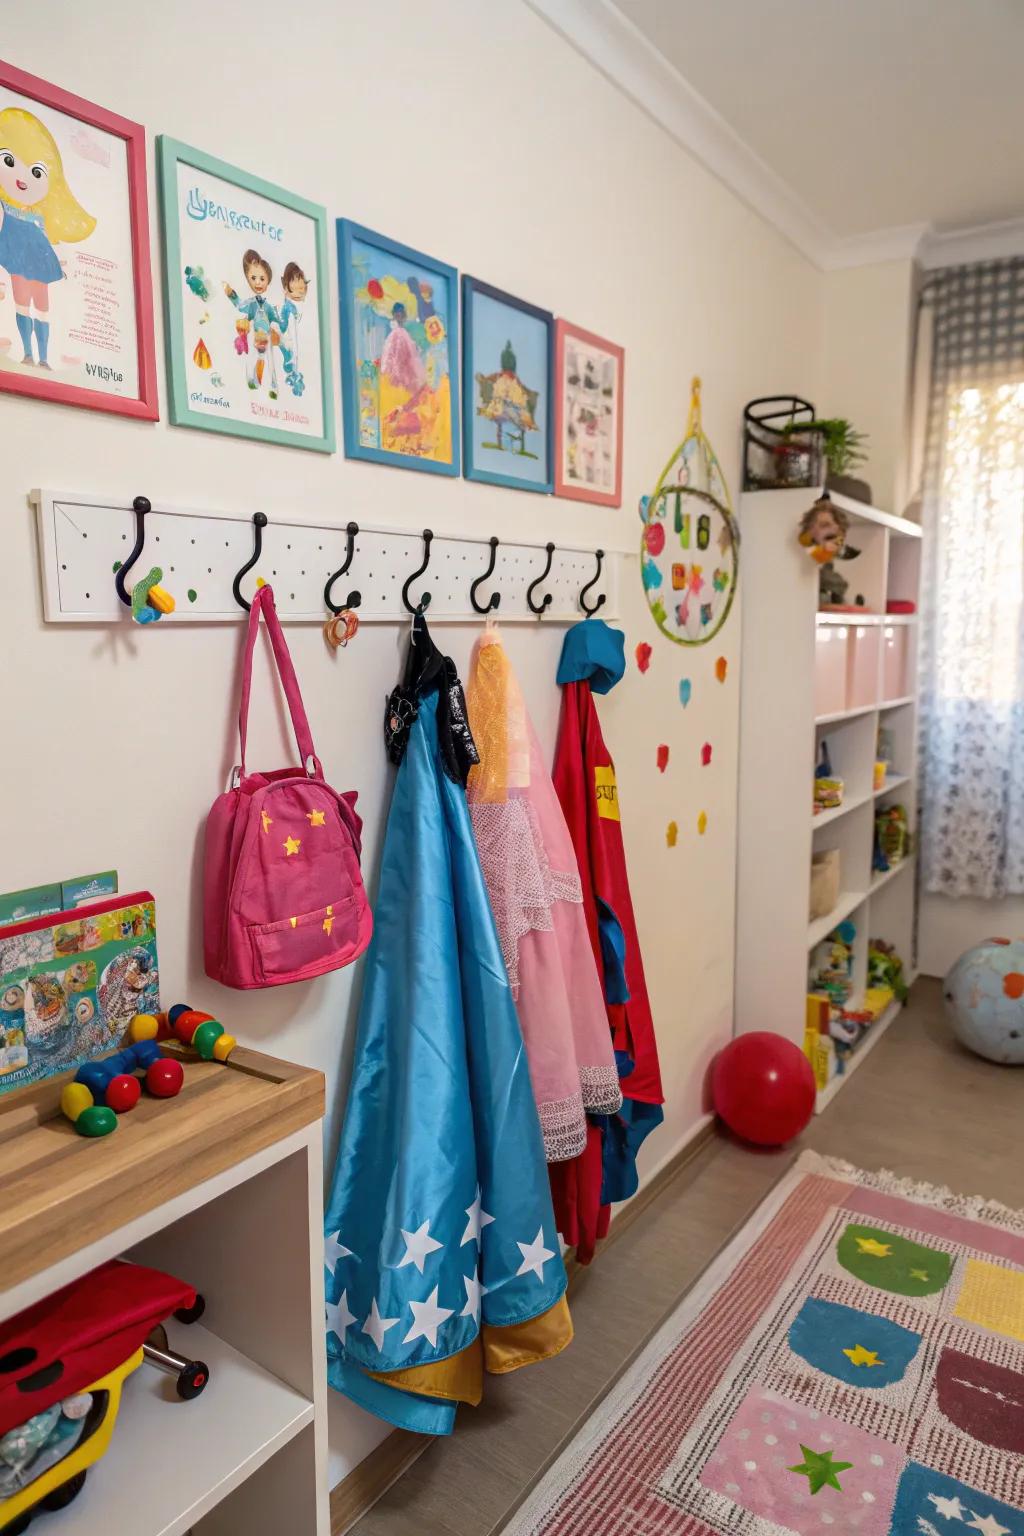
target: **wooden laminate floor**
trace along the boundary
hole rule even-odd
[[[956,1047],[943,1020],[939,983],[925,979],[915,985],[910,1004],[824,1113],[815,1118],[799,1141],[783,1151],[758,1153],[722,1137],[710,1142],[573,1284],[570,1301],[577,1335],[569,1351],[551,1361],[503,1378],[487,1378],[484,1404],[477,1410],[461,1408],[455,1436],[434,1443],[354,1528],[354,1536],[485,1536],[499,1526],[636,1351],[803,1148],[811,1147],[870,1169],[886,1168],[966,1193],[979,1193],[1013,1206],[1024,1205],[1024,1072],[987,1063]]]

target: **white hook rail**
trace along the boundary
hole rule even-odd
[[[321,623],[329,616],[322,596],[326,580],[345,560],[347,522],[351,516],[360,524],[352,564],[333,592],[337,602],[352,588],[361,592],[360,622],[399,622],[409,618],[401,599],[402,584],[423,558],[422,528],[402,530],[363,524],[357,513],[347,508],[328,524],[268,515],[260,562],[243,578],[241,591],[250,600],[259,577],[273,586],[278,613],[285,622]],[[136,537],[132,499],[39,489],[32,497],[37,509],[45,618],[48,622],[85,623],[131,622],[115,591],[115,563],[126,559]],[[232,597],[232,580],[254,551],[252,512],[218,512],[183,508],[154,500],[145,522],[145,546],[126,583],[143,579],[154,565],[163,569],[162,585],[175,599],[175,610],[163,624],[239,622],[247,617]],[[572,622],[583,617],[578,593],[595,574],[597,550],[556,545],[550,572],[535,596],[550,592],[553,599],[541,621],[527,607],[526,592],[547,561],[546,544],[501,540],[493,574],[480,590],[482,599],[498,590],[502,599],[496,615],[504,622]],[[411,601],[430,591],[429,619],[443,622],[482,621],[470,604],[470,583],[487,567],[489,534],[461,537],[435,531],[428,570],[412,585]],[[606,549],[600,580],[588,595],[591,604],[599,591],[607,594],[600,617],[614,620],[618,615],[619,555]]]

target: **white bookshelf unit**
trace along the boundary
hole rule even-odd
[[[919,600],[921,529],[917,524],[834,493],[831,501],[850,516],[849,544],[861,554],[836,566],[849,583],[847,602],[864,599],[864,612],[819,611],[819,567],[797,541],[799,521],[821,490],[753,491],[742,496],[743,578],[736,983],[736,1034],[767,1028],[803,1045],[810,951],[846,918],[855,924],[853,1007],[865,988],[869,938],[894,943],[909,982],[914,973],[915,879],[913,855],[883,874],[872,869],[875,815],[887,805],[904,804],[911,829],[917,823],[917,615],[887,615],[887,599]],[[811,855],[827,849],[840,850],[840,891],[832,911],[813,921],[809,919]],[[814,815],[814,773],[822,738],[827,741],[833,770],[845,785],[842,805]],[[822,1110],[900,1011],[894,1004],[869,1028],[844,1066],[817,1095]],[[894,749],[884,786],[873,787],[879,727],[889,732]]]

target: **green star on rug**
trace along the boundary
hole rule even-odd
[[[846,1462],[832,1462],[833,1453],[829,1451],[822,1453],[816,1452],[805,1445],[801,1444],[800,1448],[805,1458],[804,1463],[786,1468],[792,1472],[807,1476],[811,1494],[815,1495],[826,1485],[843,1492],[837,1473],[852,1468],[853,1464]]]

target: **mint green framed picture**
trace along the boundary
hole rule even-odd
[[[171,421],[175,424],[326,452],[336,449],[329,315],[327,221],[324,208],[174,139],[161,135],[157,144],[164,245],[164,301]]]

